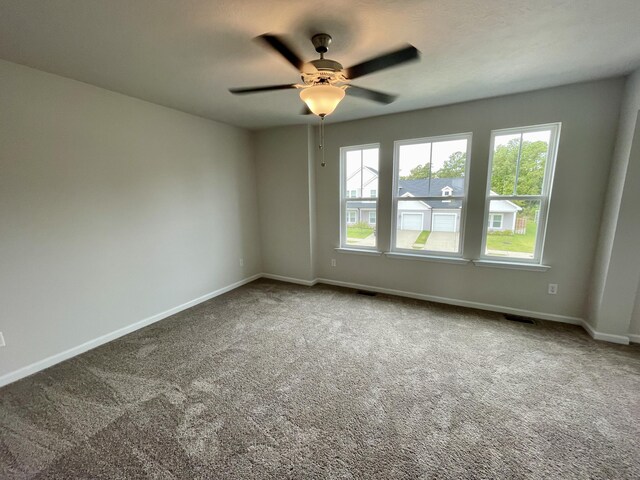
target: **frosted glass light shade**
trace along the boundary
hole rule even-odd
[[[301,90],[300,97],[307,105],[311,112],[319,116],[325,116],[331,114],[345,95],[344,89],[330,85],[315,85]]]

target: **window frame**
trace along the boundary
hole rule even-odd
[[[438,257],[463,258],[464,250],[464,237],[467,209],[468,193],[470,180],[469,174],[472,151],[473,132],[469,132],[408,139],[394,141],[392,196],[392,212],[390,253],[407,254],[423,257]],[[460,218],[458,251],[450,252],[435,250],[417,250],[397,247],[398,213],[399,199],[407,198],[397,194],[399,179],[400,147],[406,145],[412,145],[420,143],[432,143],[443,141],[460,140],[467,139],[466,160],[464,178],[464,191],[463,196],[447,195],[446,197],[442,195],[425,197],[417,197],[411,196],[411,200],[416,201],[441,200],[445,197],[447,201],[456,200],[461,200],[461,208],[455,212]],[[423,216],[423,228],[424,226],[424,214]]]
[[[368,221],[369,225],[372,225],[377,226],[377,210],[373,210],[375,211],[369,211],[368,214]],[[373,213],[373,222],[371,221],[372,215]]]
[[[371,201],[375,202],[373,208],[376,213],[376,221],[379,208],[379,197],[352,197],[348,196],[347,184],[346,169],[346,157],[348,152],[374,149],[378,149],[378,188],[375,190],[379,190],[380,180],[380,156],[381,150],[380,143],[372,143],[370,144],[356,145],[344,147],[340,147],[340,166],[339,170],[340,180],[340,211],[339,216],[340,248],[345,249],[379,252],[378,236],[376,233],[374,246],[347,244],[347,231],[346,214],[348,202],[361,201]],[[377,224],[375,230],[377,232]]]
[[[492,130],[490,138],[490,148],[485,196],[484,217],[480,257],[482,261],[507,263],[541,265],[546,237],[550,203],[562,123],[558,122],[549,123],[520,127],[514,127]],[[495,141],[496,136],[520,134],[522,143],[522,135],[543,130],[551,130],[543,180],[540,195],[490,195]],[[539,220],[536,235],[533,258],[511,257],[492,255],[486,255],[487,234],[489,230],[490,200],[523,201],[540,201],[540,206],[538,217],[544,219],[543,225]],[[513,187],[517,190],[517,184]]]

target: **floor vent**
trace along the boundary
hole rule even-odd
[[[376,296],[377,294],[376,292],[364,290],[357,290],[357,294],[361,295],[370,296]]]
[[[507,320],[521,323],[530,324],[535,324],[534,320],[533,319],[528,317],[510,314],[504,314],[504,318]]]

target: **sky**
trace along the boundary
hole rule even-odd
[[[457,139],[444,141],[408,144],[399,146],[399,176],[408,176],[411,170],[419,165],[423,165],[431,159],[432,171],[438,171],[454,152],[467,152],[467,139]],[[348,176],[360,168],[361,162],[366,166],[378,169],[378,148],[369,148],[371,149],[348,151],[346,155],[346,172]],[[549,142],[550,130],[531,132],[523,134],[523,141],[542,141]],[[495,137],[495,146],[506,145],[510,140],[519,138],[520,134],[510,135],[500,135]]]
[[[399,149],[399,176],[405,176],[409,175],[411,170],[419,165],[423,165],[428,162],[431,154],[432,170],[435,171],[440,169],[445,161],[455,152],[467,152],[467,139],[452,140],[429,143],[419,143],[408,145],[401,145]]]

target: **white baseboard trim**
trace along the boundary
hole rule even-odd
[[[322,278],[318,278],[316,283],[321,283],[349,288],[368,290],[393,295],[452,305],[472,308],[535,318],[580,326],[585,329],[590,336],[596,340],[600,340],[620,344],[627,345],[632,341],[640,342],[640,335],[630,336],[609,334],[596,331],[583,318],[527,310],[491,304],[454,299],[450,298],[416,293],[352,283]],[[637,338],[634,340],[630,337]]]
[[[318,281],[318,279],[306,280],[290,277],[272,274],[267,273],[263,273],[261,276],[264,278],[281,281],[284,282],[297,284],[307,286],[311,286],[315,285]]]
[[[629,340],[632,343],[640,343],[640,334],[628,334]]]
[[[623,335],[609,334],[601,332],[596,331],[587,321],[583,320],[581,326],[588,332],[590,336],[596,340],[598,340],[625,345],[629,344],[631,339],[629,335]]]
[[[189,308],[260,278],[263,274],[257,274],[239,281],[167,310],[99,337],[67,350],[41,360],[4,375],[0,377],[0,387],[1,387],[33,374],[111,341],[149,325]]]
[[[348,288],[368,290],[393,295],[446,304],[503,313],[518,315],[570,324],[577,325],[582,325],[583,319],[576,317],[560,315],[534,311],[478,302],[454,299],[453,298],[430,295],[384,288],[339,281],[329,279],[319,278],[318,283],[347,287]]]

